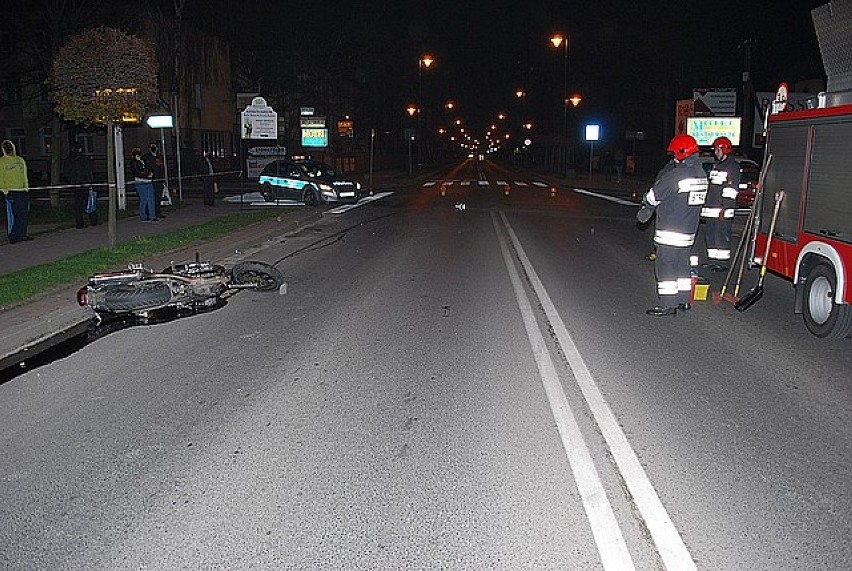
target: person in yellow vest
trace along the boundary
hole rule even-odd
[[[0,145],[2,149],[2,157],[0,157],[0,190],[4,194],[7,210],[8,223],[7,228],[8,239],[10,244],[32,239],[27,235],[28,218],[30,206],[29,188],[26,163],[22,157],[17,156],[14,143],[9,140],[4,140]]]

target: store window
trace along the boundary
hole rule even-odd
[[[52,136],[52,127],[43,127],[39,129],[39,147],[41,156],[51,156]]]
[[[78,133],[76,137],[77,142],[82,145],[83,149],[83,154],[90,155],[94,154],[94,137],[92,133]]]
[[[22,128],[10,128],[8,131],[8,139],[16,146],[16,153],[20,156],[24,156],[27,154],[26,137],[26,131]]]
[[[203,131],[201,134],[202,150],[209,153],[213,156],[223,158],[224,156],[224,140],[225,136],[223,132],[215,131]]]

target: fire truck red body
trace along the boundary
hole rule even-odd
[[[764,174],[764,188],[761,193],[753,254],[764,255],[775,192],[784,191],[765,268],[792,280],[795,292],[795,311],[802,314],[807,328],[818,337],[852,337],[852,192],[852,0],[833,0],[811,11],[827,80],[827,91],[816,96],[807,110],[773,113],[767,119],[767,158],[772,157]],[[781,84],[776,99],[782,99],[787,85]]]
[[[753,253],[763,257],[776,191],[783,190],[785,194],[781,204],[766,265],[768,270],[792,280],[795,292],[795,313],[802,313],[807,328],[819,337],[852,337],[852,206],[852,89],[841,92],[820,94],[814,101],[814,109],[769,115],[767,126],[767,153],[772,153],[758,207],[759,221]],[[755,263],[763,264],[763,260],[755,257]]]

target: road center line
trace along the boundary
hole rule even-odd
[[[679,533],[670,518],[613,413],[602,395],[568,331],[503,212],[500,215],[520,261],[542,306],[590,410],[606,442],[637,508],[648,529],[666,568],[670,570],[695,570],[696,566]]]
[[[517,301],[546,394],[589,522],[603,566],[608,570],[627,570],[635,568],[612,508],[562,387],[554,364],[539,328],[532,308],[505,238],[500,229],[496,214],[492,213],[492,220],[516,296]]]

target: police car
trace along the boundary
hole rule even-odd
[[[265,200],[288,199],[301,201],[310,206],[331,202],[357,202],[361,195],[361,184],[343,175],[327,164],[305,157],[292,157],[288,159],[277,159],[265,166],[259,177],[259,182],[261,193]]]

